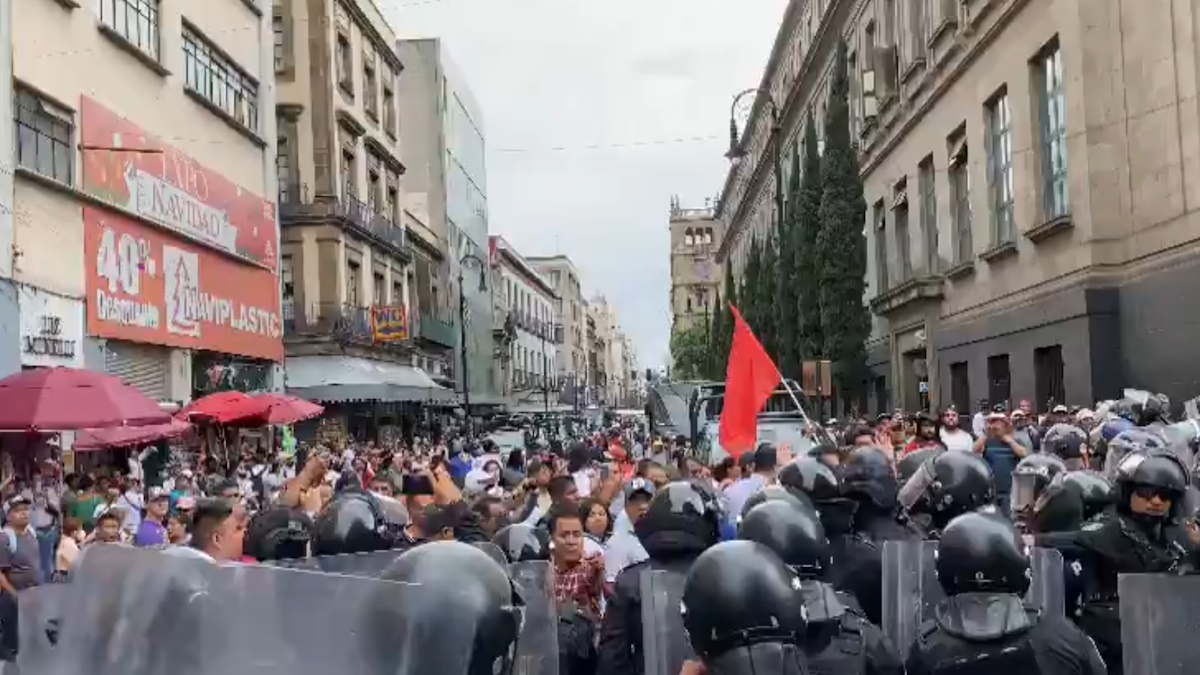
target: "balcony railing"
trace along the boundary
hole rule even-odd
[[[283,304],[284,332],[285,338],[329,338],[340,342],[396,348],[404,342],[376,342],[371,320],[371,307],[359,307],[349,304],[327,303],[312,303],[306,306],[302,312],[292,300],[285,299]]]
[[[552,344],[562,344],[564,339],[562,326],[538,319],[530,312],[519,310],[510,310],[507,315],[498,316],[492,329],[496,330],[503,330],[506,324],[510,323],[517,330],[523,331]]]
[[[368,205],[355,197],[324,196],[317,199],[310,199],[307,186],[303,186],[298,191],[292,190],[285,195],[280,195],[279,211],[281,227],[309,225],[334,221],[349,233],[388,250],[394,255],[406,261],[412,259],[412,251],[405,228],[391,221],[385,214],[372,212]]]

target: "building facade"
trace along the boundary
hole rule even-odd
[[[287,352],[287,382],[289,391],[334,405],[329,417],[343,423],[345,435],[365,439],[412,430],[417,404],[447,401],[449,392],[436,384],[416,360],[410,333],[408,283],[414,256],[407,236],[400,180],[407,169],[400,160],[398,90],[402,64],[394,51],[395,35],[371,0],[327,0],[314,3],[275,3],[274,12],[277,89],[277,168],[282,233],[281,269]]]
[[[1130,385],[1163,391],[1176,400],[1194,396],[1197,348],[1187,339],[1185,299],[1200,282],[1195,172],[1200,171],[1200,115],[1195,108],[1197,54],[1190,20],[1196,3],[1151,3],[1117,16],[1102,6],[1077,0],[1043,3],[1020,0],[912,3],[862,1],[791,3],[764,82],[786,91],[784,139],[804,113],[820,115],[835,39],[845,38],[850,48],[852,132],[858,139],[868,212],[864,228],[869,253],[866,298],[873,316],[866,409],[937,407],[1028,399],[1040,410],[1055,402],[1089,405]],[[737,262],[752,226],[741,214],[745,161],[730,176],[720,210],[731,232],[722,252]],[[777,74],[781,42],[816,50],[791,77]]]
[[[0,290],[1,370],[55,365],[103,370],[121,378],[154,399],[182,402],[219,389],[267,390],[282,385],[283,334],[279,289],[279,237],[274,190],[275,99],[269,7],[245,0],[150,2],[143,0],[107,0],[93,3],[55,2],[5,3],[3,58],[0,67],[12,85],[0,99],[14,130],[1,134],[13,160],[0,178],[0,283],[14,287]]]
[[[578,403],[577,391],[581,395],[587,379],[587,344],[585,338],[586,301],[583,295],[579,272],[567,255],[532,257],[526,258],[554,288],[557,298],[555,310],[555,322],[562,327],[563,343],[556,355],[555,371],[561,384],[560,402],[574,406]]]
[[[498,371],[497,380],[501,384],[499,393],[507,399],[509,410],[547,410],[558,406],[561,381],[557,368],[562,331],[556,316],[559,299],[553,285],[506,240],[494,234],[490,238],[491,278],[490,285],[493,301],[494,339],[500,354],[494,363]]]
[[[477,282],[488,275],[488,215],[486,189],[485,140],[481,113],[464,78],[438,39],[400,40],[396,48],[407,69],[400,82],[401,134],[406,164],[412,168],[405,178],[408,204],[426,220],[421,235],[431,252],[417,272],[419,315],[432,317],[437,335],[431,334],[427,340],[438,341],[446,323],[454,336],[455,385],[462,391],[463,335],[472,405],[497,405],[503,402],[493,362],[497,355],[492,333],[492,296],[486,285]],[[466,318],[466,331],[461,330],[460,316]]]
[[[722,238],[723,226],[711,206],[695,210],[681,207],[677,197],[672,197],[670,212],[670,304],[672,311],[672,333],[700,325],[706,325],[716,309],[716,304],[723,280],[723,269],[715,260]]]

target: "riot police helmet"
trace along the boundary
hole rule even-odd
[[[927,461],[901,488],[897,497],[902,508],[911,513],[925,513],[931,516],[935,526],[943,527],[954,517],[993,503],[995,495],[994,483],[990,468],[984,460],[973,453],[957,452],[945,452]]]
[[[1107,451],[1105,459],[1105,471],[1108,476],[1115,481],[1119,472],[1118,470],[1125,457],[1134,454],[1155,451],[1164,451],[1168,449],[1168,444],[1164,437],[1153,431],[1140,428],[1130,428],[1115,435],[1107,444]]]
[[[945,452],[945,448],[941,446],[931,446],[912,451],[904,456],[897,464],[897,474],[900,484],[904,483],[916,473],[925,462]]]
[[[722,519],[722,506],[719,496],[712,488],[698,481],[675,481],[658,490],[651,500],[646,512],[634,526],[638,539],[647,550],[666,549],[699,553],[719,541],[720,524]]]
[[[1133,512],[1132,499],[1135,495],[1147,501],[1157,497],[1170,503],[1170,510],[1166,517],[1174,520],[1184,509],[1183,498],[1189,485],[1188,474],[1183,464],[1177,456],[1168,450],[1153,449],[1125,455],[1117,467],[1114,481],[1118,494],[1117,507],[1124,512]]]
[[[252,517],[246,531],[246,552],[257,561],[264,562],[269,561],[301,559],[307,557],[314,527],[312,519],[301,509],[279,506],[260,511]]]
[[[1063,478],[1064,485],[1072,486],[1079,494],[1083,503],[1083,519],[1088,520],[1106,509],[1113,501],[1113,490],[1111,481],[1102,472],[1086,470],[1069,472]]]
[[[858,447],[851,451],[842,463],[842,472],[843,494],[862,504],[870,503],[878,509],[885,510],[892,510],[896,503],[897,483],[891,462],[881,449],[874,447]]]
[[[826,463],[812,457],[801,457],[789,463],[779,471],[777,478],[780,485],[792,491],[806,494],[812,502],[819,503],[841,498],[841,491],[838,476]]]
[[[759,505],[769,501],[782,501],[799,506],[804,505],[812,506],[811,502],[806,494],[797,490],[792,490],[780,485],[767,485],[760,489],[749,497],[746,501],[739,516],[739,521],[752,509]]]
[[[806,579],[818,579],[831,569],[832,563],[830,548],[820,517],[813,507],[805,503],[771,499],[748,510],[738,524],[738,538],[759,543],[771,549],[800,577]]]
[[[1022,459],[1012,471],[1012,488],[1010,508],[1012,514],[1028,514],[1035,510],[1039,500],[1054,481],[1067,472],[1066,464],[1057,456],[1048,454],[1032,454]]]
[[[1061,423],[1052,425],[1047,431],[1041,441],[1041,449],[1042,453],[1066,460],[1081,460],[1084,452],[1087,448],[1087,432],[1075,425]]]
[[[405,606],[394,606],[391,596],[384,594],[367,611],[365,632],[369,660],[377,666],[374,672],[403,672],[410,673],[441,672],[454,675],[506,675],[512,671],[514,653],[522,622],[523,603],[504,567],[478,547],[455,541],[437,541],[418,546],[400,555],[383,573],[381,579],[407,585]]]
[[[1001,593],[1024,596],[1031,583],[1030,561],[1028,548],[1013,526],[999,514],[974,512],[957,516],[946,525],[937,544],[935,568],[939,582],[949,597],[965,593]]]
[[[389,549],[398,541],[407,522],[407,515],[402,505],[394,499],[375,493],[361,490],[348,490],[337,494],[320,512],[314,522],[311,554],[315,556],[370,552]]]
[[[524,523],[517,523],[503,527],[492,537],[492,543],[499,547],[509,563],[515,563],[537,561],[549,561],[551,552],[551,541],[550,534],[544,529]]]
[[[729,652],[762,644],[797,644],[805,635],[807,627],[805,605],[799,580],[779,556],[768,547],[753,541],[736,540],[717,544],[699,556],[690,568],[684,587],[681,609],[685,631],[693,649],[707,664]]]

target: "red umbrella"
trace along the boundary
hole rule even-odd
[[[194,401],[178,413],[177,417],[187,420],[196,419],[208,420],[224,424],[252,417],[265,416],[268,412],[269,404],[245,393],[234,391],[225,391],[208,395]]]
[[[158,403],[116,378],[94,371],[61,367],[35,369],[14,374],[0,381],[0,431],[60,431],[125,426],[140,426],[170,422],[170,415],[159,407]]]
[[[257,400],[269,402],[269,410],[262,420],[264,424],[291,424],[320,416],[324,410],[323,406],[295,397],[270,393],[266,393],[255,396]]]
[[[78,433],[73,445],[74,451],[86,451],[151,443],[161,439],[181,436],[191,430],[191,425],[184,421],[172,418],[168,423],[135,427],[116,427],[104,429],[89,429]]]

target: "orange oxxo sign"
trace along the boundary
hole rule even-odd
[[[241,188],[215,172],[205,168],[89,98],[82,97],[83,190],[158,224],[158,228],[118,213],[88,206],[83,208],[86,272],[88,333],[95,336],[215,351],[274,360],[283,359],[282,330],[276,261],[278,247],[273,204]]]

